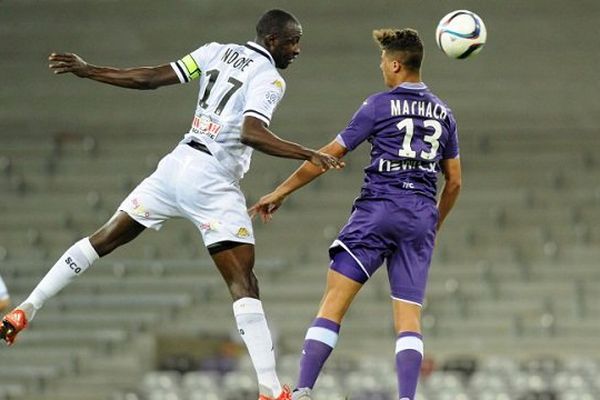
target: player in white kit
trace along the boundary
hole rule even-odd
[[[165,220],[175,217],[187,218],[196,225],[233,298],[233,310],[239,330],[247,347],[257,373],[260,400],[290,398],[289,388],[281,386],[275,371],[275,361],[271,336],[259,297],[258,282],[253,272],[254,256],[254,239],[252,226],[239,182],[248,169],[253,149],[275,156],[309,161],[323,169],[342,167],[342,163],[336,158],[279,138],[268,129],[272,114],[285,93],[285,83],[276,68],[286,69],[298,54],[302,28],[295,16],[281,10],[269,10],[257,22],[255,40],[242,45],[210,43],[203,46],[175,62],[158,66],[121,69],[90,65],[75,54],[51,54],[49,67],[57,74],[67,73],[109,84],[132,89],[149,89],[197,80],[199,84],[199,98],[191,128],[176,148],[161,160],[155,172],[138,185],[121,204],[116,214],[98,231],[74,244],[55,264],[26,300],[3,319],[0,329],[0,337],[10,344],[46,301],[89,267],[94,261],[135,238],[146,228],[160,229]]]
[[[10,296],[7,288],[1,276],[0,277],[0,312],[4,311],[9,307],[10,303]]]

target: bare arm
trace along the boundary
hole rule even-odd
[[[440,165],[445,178],[444,186],[438,203],[439,217],[437,227],[438,231],[453,207],[460,193],[462,182],[461,167],[460,158],[450,159],[441,160]]]
[[[76,54],[70,53],[52,53],[49,57],[49,68],[56,74],[72,73],[78,77],[91,79],[96,81],[113,85],[125,88],[145,90],[151,89],[155,89],[162,86],[176,84],[180,83],[179,79],[169,64],[165,64],[152,67],[141,67],[122,69],[117,68],[96,66],[88,63]]]
[[[250,215],[260,214],[263,221],[266,222],[270,220],[273,214],[281,205],[287,196],[309,183],[324,173],[326,171],[306,161],[291,175],[272,192],[262,197],[255,205],[250,208]],[[340,159],[349,151],[341,145],[335,140],[334,140],[319,150],[320,153],[327,154]]]
[[[306,160],[313,164],[324,172],[328,169],[333,168],[342,168],[343,164],[336,157],[309,149],[296,143],[284,140],[280,138],[268,129],[263,122],[257,118],[246,116],[244,120],[242,128],[241,139],[242,143],[264,153],[274,156],[293,159]]]

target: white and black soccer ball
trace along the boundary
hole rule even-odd
[[[467,10],[456,10],[449,13],[440,20],[436,30],[436,41],[439,48],[449,57],[459,59],[465,59],[473,56],[479,53],[485,44],[487,36],[486,28],[481,18],[476,14]]]

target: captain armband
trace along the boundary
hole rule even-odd
[[[195,79],[199,78],[201,74],[201,70],[192,56],[188,54],[181,59],[171,64],[173,68],[178,76],[181,82],[188,82]]]

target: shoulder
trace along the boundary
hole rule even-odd
[[[226,45],[216,42],[210,42],[204,44],[199,47],[196,51],[217,51],[219,50]]]
[[[372,110],[376,109],[380,104],[381,106],[382,101],[385,101],[387,92],[379,92],[372,94],[365,98],[360,106],[360,110]]]
[[[225,45],[215,42],[209,42],[211,43],[206,43],[202,45],[195,50],[189,54],[197,61],[201,61],[210,58],[214,57]]]
[[[385,99],[385,98],[389,97],[390,91],[379,91],[381,92],[377,92],[370,95],[366,98],[366,101],[377,101],[381,99]]]
[[[285,91],[286,87],[286,83],[283,77],[279,73],[276,68],[269,63],[264,63],[258,66],[253,75],[252,78],[257,84],[271,86],[275,89]]]
[[[446,113],[448,122],[455,124],[455,120],[453,112],[449,105],[448,106],[447,102],[442,99],[430,90],[428,90],[428,93],[431,99],[438,104],[444,107],[444,110]]]
[[[382,92],[377,92],[370,95],[363,101],[363,106],[370,106],[375,107],[380,103],[383,101],[387,100],[389,98],[390,92],[388,91],[380,91]]]

